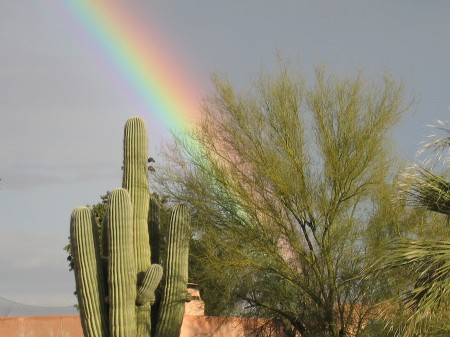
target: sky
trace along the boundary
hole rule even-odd
[[[135,46],[147,47],[142,54],[160,73],[142,73],[152,85],[145,86],[130,76],[129,64],[114,55],[100,32],[96,30],[95,16],[88,20],[68,0],[0,0],[0,296],[25,304],[45,306],[66,306],[75,304],[73,273],[68,271],[64,246],[68,243],[70,213],[75,206],[98,203],[101,194],[121,185],[122,138],[124,122],[131,116],[141,115],[149,127],[151,155],[158,161],[161,142],[171,136],[169,130],[176,120],[191,125],[200,114],[201,100],[212,92],[211,73],[221,74],[240,90],[248,90],[261,69],[276,74],[278,56],[311,77],[315,66],[324,65],[331,71],[341,75],[351,75],[360,70],[369,78],[378,79],[388,70],[396,80],[405,84],[407,97],[414,97],[414,104],[394,133],[398,154],[406,161],[414,161],[414,154],[431,130],[426,125],[439,120],[450,120],[450,2],[446,0],[423,1],[413,0],[339,0],[298,1],[234,0],[173,0],[109,0],[110,5],[130,20],[132,29],[140,38]],[[167,96],[166,106],[173,102],[173,109],[168,112],[152,103],[159,86]],[[117,19],[111,41],[131,27]],[[124,45],[121,51],[139,54],[139,49]],[[189,96],[192,102],[184,104],[183,96]],[[109,10],[104,6],[103,16],[108,18]]]

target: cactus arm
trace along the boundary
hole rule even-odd
[[[142,285],[139,288],[137,293],[136,304],[137,306],[141,306],[147,303],[153,304],[155,301],[155,293],[154,293],[160,282],[163,274],[163,269],[160,265],[156,264],[152,264],[149,268],[145,274]]]
[[[132,209],[130,197],[128,193],[125,189],[116,189],[111,192],[110,197],[108,211],[108,241],[109,243],[108,276],[110,314],[110,327],[111,337],[136,337],[136,318],[135,309],[136,287],[136,270],[134,261],[133,242]]]
[[[85,337],[108,337],[108,318],[107,307],[104,301],[106,296],[105,284],[106,279],[104,274],[100,257],[100,250],[96,224],[93,212],[88,207],[79,207],[74,209],[71,216],[70,233],[72,249],[72,253],[74,258],[74,268],[78,301],[80,309],[80,313],[82,326]]]
[[[148,180],[148,140],[146,128],[143,119],[136,117],[129,119],[126,123],[124,131],[124,161],[123,182],[122,187],[129,191],[133,208],[134,245],[137,273],[138,271],[138,281],[141,281],[145,272],[150,267],[150,254],[148,224],[149,203],[150,199]]]
[[[150,198],[148,180],[148,140],[146,127],[143,119],[137,117],[133,117],[127,120],[124,130],[123,167],[123,174],[122,187],[129,191],[133,208],[134,251],[137,275],[137,284],[141,284],[143,280],[146,270],[150,267],[151,261],[149,241],[148,221],[149,203]],[[150,336],[151,324],[151,312],[150,303],[137,308],[137,337],[145,337]]]
[[[182,204],[178,204],[172,210],[168,236],[167,251],[165,266],[165,272],[166,272],[164,289],[156,333],[155,337],[178,337],[180,334],[181,324],[183,319],[186,296],[186,290],[188,278],[188,264],[189,242],[190,237],[189,232],[189,214],[186,206]]]

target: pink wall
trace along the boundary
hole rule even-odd
[[[83,337],[83,334],[79,316],[26,316],[22,317],[0,317],[0,336],[5,337]]]
[[[0,317],[0,337],[83,337],[81,325],[79,316],[26,316],[24,317]],[[205,337],[209,336],[220,337],[242,337],[249,336],[249,331],[254,328],[264,323],[262,320],[233,318],[226,318],[202,316],[192,316],[186,315],[184,318],[180,337]]]

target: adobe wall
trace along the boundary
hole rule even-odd
[[[72,316],[34,316],[12,317],[0,317],[0,336],[5,337],[83,337],[83,334],[80,321],[80,317],[77,315]]]
[[[0,317],[0,337],[83,337],[80,319],[80,316],[27,316],[25,317]],[[182,326],[180,337],[206,337],[210,336],[219,337],[243,337],[248,336],[248,331],[264,323],[260,320],[233,318],[227,318],[185,315]]]

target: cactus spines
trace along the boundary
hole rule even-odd
[[[106,278],[103,271],[99,248],[96,222],[92,211],[86,207],[79,207],[74,209],[71,216],[70,231],[72,250],[76,280],[76,289],[80,311],[80,315],[91,318],[88,320],[82,320],[82,326],[85,337],[108,336],[108,314],[103,301],[106,295]]]
[[[107,212],[103,221],[103,229],[101,245],[92,210],[86,207],[75,209],[72,214],[71,223],[71,235],[77,290],[84,333],[86,337],[162,337],[179,336],[184,309],[184,303],[187,284],[187,267],[189,232],[189,217],[186,206],[182,205],[175,206],[171,218],[165,263],[165,278],[163,274],[163,269],[159,264],[159,206],[157,198],[150,198],[148,182],[148,140],[145,125],[142,119],[134,117],[126,122],[124,134],[124,155],[122,187],[111,192],[109,196]],[[163,294],[161,306],[151,306],[155,301],[155,289],[159,287],[162,277],[165,283],[158,292]],[[152,322],[158,317],[155,331],[151,331]]]

